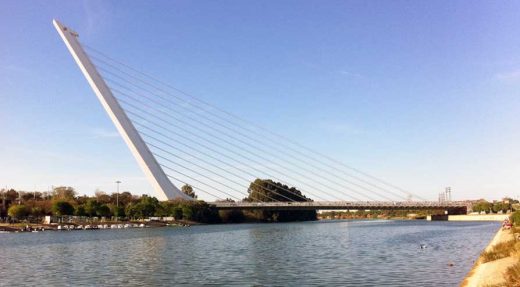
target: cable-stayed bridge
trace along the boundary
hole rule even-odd
[[[76,32],[54,20],[55,27],[95,93],[151,183],[159,200],[182,199],[193,200],[176,186],[190,185],[201,198],[215,204],[217,208],[266,209],[433,209],[460,210],[466,207],[464,203],[448,202],[442,203],[426,201],[419,196],[381,179],[340,162],[333,158],[311,149],[298,142],[268,130],[178,89],[136,69],[88,45],[80,43]],[[279,189],[275,190],[269,186],[257,183],[255,179],[268,179],[279,183]],[[259,198],[252,193],[252,189],[263,190],[268,194]],[[272,116],[269,111],[265,111],[265,116]]]

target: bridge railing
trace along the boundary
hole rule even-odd
[[[430,207],[462,207],[468,205],[464,202],[448,202],[426,201],[310,201],[306,202],[214,202],[213,204],[219,207],[285,207],[290,206],[313,207],[342,207],[346,208],[367,207],[423,207],[421,208]]]

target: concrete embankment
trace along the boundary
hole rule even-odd
[[[507,219],[509,218],[509,214],[471,214],[467,215],[428,215],[426,220],[443,221],[497,221],[502,222]]]
[[[518,262],[518,257],[512,256],[488,262],[485,263],[481,255],[460,286],[463,287],[472,287],[495,286],[519,286],[517,285],[508,285],[512,282],[505,282],[504,274],[508,268]],[[487,252],[491,251],[497,244],[506,242],[515,239],[511,231],[500,228],[494,237],[484,251]]]
[[[510,214],[480,214],[482,215],[474,214],[471,214],[467,215],[449,215],[448,217],[448,221],[499,221],[501,222],[507,219],[508,219]]]

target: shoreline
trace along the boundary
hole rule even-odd
[[[144,224],[146,228],[151,227],[157,228],[160,227],[171,227],[173,226],[186,227],[198,225],[215,225],[213,224],[203,223],[191,221],[146,221],[138,220],[136,221],[114,221],[92,222],[71,222],[46,224],[42,223],[0,223],[0,233],[15,233],[37,231],[57,231],[68,230],[67,226],[74,226],[75,228],[71,228],[70,230],[86,230],[109,229],[121,229],[116,227],[111,228],[110,226]],[[429,221],[424,218],[401,217],[397,216],[395,217],[378,217],[380,218],[364,217],[347,218],[337,219],[319,218],[315,220],[309,220],[309,222],[347,221],[425,221],[423,222]],[[305,222],[307,221],[270,222],[250,221],[245,221],[243,222],[236,222],[214,223],[218,225],[223,224],[233,224],[278,223]],[[101,225],[106,225],[109,227],[101,228],[95,228]],[[86,226],[90,226],[93,228],[83,228]],[[60,225],[63,229],[58,228]],[[135,226],[130,227],[135,229]],[[84,227],[82,228],[76,228],[77,227]]]
[[[515,256],[510,256],[492,261],[484,262],[483,256],[484,252],[490,252],[498,244],[514,240],[512,229],[505,229],[500,227],[489,243],[476,260],[472,268],[461,283],[459,287],[499,286],[509,286],[504,276],[505,271],[516,263],[520,260]]]
[[[139,224],[145,224],[145,227],[154,227],[152,228],[177,226],[180,227],[188,227],[198,225],[245,224],[282,223],[307,222],[324,222],[341,220],[346,221],[427,221],[423,219],[401,217],[391,217],[387,218],[358,218],[336,219],[327,219],[319,218],[315,220],[301,221],[275,222],[246,221],[242,222],[231,222],[210,224],[191,221],[174,221],[170,222],[156,221],[112,221],[83,223],[54,223],[50,224],[36,223],[0,223],[0,233],[11,233],[30,232],[32,230],[45,231],[66,231],[69,229],[59,229],[58,226],[66,227],[71,225],[76,227],[81,226],[88,226],[108,225],[108,228],[91,228],[87,229],[81,228],[74,228],[69,230],[86,230],[109,229],[120,229],[118,228],[109,228],[114,225]],[[25,230],[29,227],[31,230]]]
[[[16,223],[12,224],[0,223],[0,233],[23,233],[32,232],[55,231],[70,231],[93,230],[116,229],[152,228],[163,227],[189,227],[195,225],[201,225],[201,223],[186,221],[158,222],[156,221],[104,221],[106,222],[74,223],[53,223],[49,224],[37,223]]]

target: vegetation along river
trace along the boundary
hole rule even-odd
[[[345,286],[457,286],[469,270],[481,251],[491,239],[499,227],[497,222],[372,221],[324,221],[297,223],[204,225],[186,228],[176,227],[116,230],[75,231],[0,234],[0,286],[33,285],[48,286],[83,285],[109,286],[128,285],[132,286],[215,285],[238,285],[242,286],[275,285],[293,286],[310,285]]]

